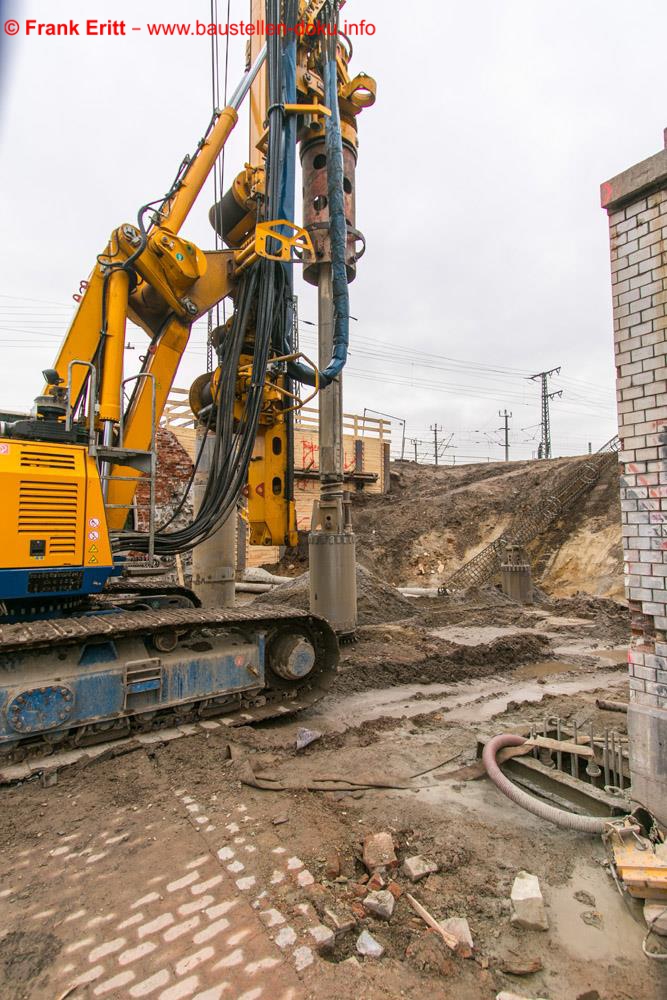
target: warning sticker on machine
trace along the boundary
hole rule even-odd
[[[95,531],[90,531],[88,534],[88,539],[91,541],[97,541],[99,538],[99,532]]]

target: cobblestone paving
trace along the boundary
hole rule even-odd
[[[299,975],[317,960],[316,948],[326,933],[301,891],[314,880],[300,859],[290,853],[245,804],[215,804],[215,816],[187,788],[157,789],[154,804],[117,807],[70,830],[49,829],[48,803],[38,844],[7,854],[0,879],[0,938],[10,932],[17,941],[28,940],[39,952],[40,942],[56,940],[58,958],[41,968],[24,996],[56,1000],[64,994],[78,1000],[83,997],[218,1000],[297,1000],[307,994]],[[287,914],[283,903],[290,892]]]

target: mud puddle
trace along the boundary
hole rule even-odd
[[[549,920],[562,946],[573,959],[594,962],[613,962],[618,956],[634,950],[636,954],[641,954],[641,944],[646,928],[641,916],[641,908],[637,907],[631,912],[632,902],[626,905],[610,879],[601,868],[578,862],[571,878],[565,885],[548,888],[546,896]],[[591,898],[583,902],[576,900],[573,893],[582,891],[587,892]]]
[[[628,649],[627,645],[609,648],[598,648],[594,641],[578,640],[577,642],[553,647],[553,652],[556,656],[563,657],[571,657],[580,656],[593,657],[603,661],[619,664],[627,664],[627,653]]]
[[[588,619],[577,617],[550,616],[545,620],[544,627],[549,630],[553,629],[557,630],[569,628],[581,628],[592,629],[596,627],[596,623]]]
[[[523,664],[516,668],[513,672],[513,678],[527,679],[525,678],[536,679],[543,677],[547,677],[556,674],[575,672],[582,670],[580,664],[549,660],[539,662]]]
[[[412,684],[372,690],[337,699],[327,698],[308,714],[308,724],[344,733],[352,721],[355,726],[382,717],[399,718],[421,714],[425,711],[445,710],[447,721],[469,723],[484,721],[505,710],[510,702],[540,702],[545,695],[575,694],[597,688],[622,684],[626,678],[617,671],[594,670],[571,679],[565,677],[544,683],[544,676],[564,674],[581,668],[572,663],[553,661],[545,661],[524,665],[516,670],[511,677],[494,675],[483,679],[452,684]]]
[[[397,800],[413,797],[421,805],[448,816],[465,817],[468,824],[473,817],[479,822],[486,824],[502,824],[515,825],[519,823],[523,829],[536,836],[543,834],[544,822],[530,813],[519,808],[486,780],[482,782],[454,782],[448,777],[447,770],[425,776],[423,780],[423,787],[409,790],[398,790],[390,794]]]
[[[623,664],[627,663],[628,647],[623,645],[623,647],[611,649],[600,649],[592,651],[593,655],[602,659],[608,660],[614,663]]]
[[[514,626],[458,626],[454,625],[431,630],[430,634],[437,638],[441,638],[459,645],[476,646],[485,643],[490,643],[500,638],[520,634],[542,634],[545,629],[529,628],[521,628]]]

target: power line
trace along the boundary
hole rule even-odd
[[[531,380],[540,380],[541,382],[542,439],[538,453],[538,458],[547,459],[551,458],[551,438],[549,404],[550,400],[557,397],[561,398],[564,390],[558,390],[550,393],[548,389],[548,380],[550,376],[560,373],[561,369],[559,366],[552,369],[538,373],[530,377]]]
[[[503,412],[499,411],[499,416],[504,419],[504,440],[505,462],[509,462],[509,419],[513,416],[513,412],[508,412],[506,408]]]
[[[435,360],[445,361],[465,368],[472,372],[488,372],[504,378],[523,379],[531,376],[529,370],[513,368],[496,364],[488,364],[460,359],[421,350],[411,347],[407,348],[396,345],[389,345],[384,341],[357,334],[354,339],[355,344],[377,345],[381,352],[378,356],[384,359],[388,358],[388,350],[392,356],[405,355],[411,360],[422,358],[426,359],[429,367],[436,367],[431,363]],[[613,393],[614,389],[610,386],[604,386],[584,380],[580,380],[570,377],[562,376],[561,381],[578,385],[588,390],[592,388],[603,393]],[[447,368],[446,370],[459,370]]]
[[[434,464],[438,466],[438,433],[443,428],[436,423],[430,428],[434,435]]]
[[[497,383],[500,391],[506,395],[508,390],[499,388],[509,380],[517,382],[531,376],[529,372],[521,369],[454,358],[433,352],[391,345],[371,337],[356,335],[351,354],[398,364],[404,368],[404,362],[408,360],[413,367],[444,371],[460,376],[463,372],[473,379],[482,378],[486,383],[485,391],[494,391],[493,383]],[[48,307],[56,306],[71,313],[74,307],[70,304],[25,297],[1,295],[0,300],[0,321],[7,322],[8,332],[25,332],[16,325],[26,324],[28,331],[39,323],[57,330],[62,329],[64,334],[65,317],[59,320]],[[570,398],[586,407],[598,409],[606,402],[610,411],[614,408],[614,390],[588,381],[561,376],[561,381],[573,387],[570,391]],[[193,333],[200,328],[203,339],[207,339],[207,330],[201,321],[193,326]],[[7,302],[32,304],[33,319],[28,315],[26,306],[8,305]],[[516,401],[525,399],[518,389],[511,394]],[[45,310],[34,317],[35,307]],[[309,326],[309,321],[301,320],[300,325]],[[478,391],[476,386],[466,386],[471,389]]]

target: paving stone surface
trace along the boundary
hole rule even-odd
[[[38,843],[7,855],[0,879],[1,936],[31,933],[36,944],[57,941],[57,958],[35,970],[28,995],[35,1000],[54,1000],[71,989],[73,997],[218,1000],[297,1000],[307,994],[301,975],[318,961],[321,927],[315,912],[300,899],[312,877],[301,860],[280,844],[267,820],[259,821],[244,804],[216,805],[214,817],[188,788],[156,790],[156,804],[112,808],[104,816],[69,831],[48,830],[48,809]],[[161,794],[169,796],[171,810],[158,801]]]

